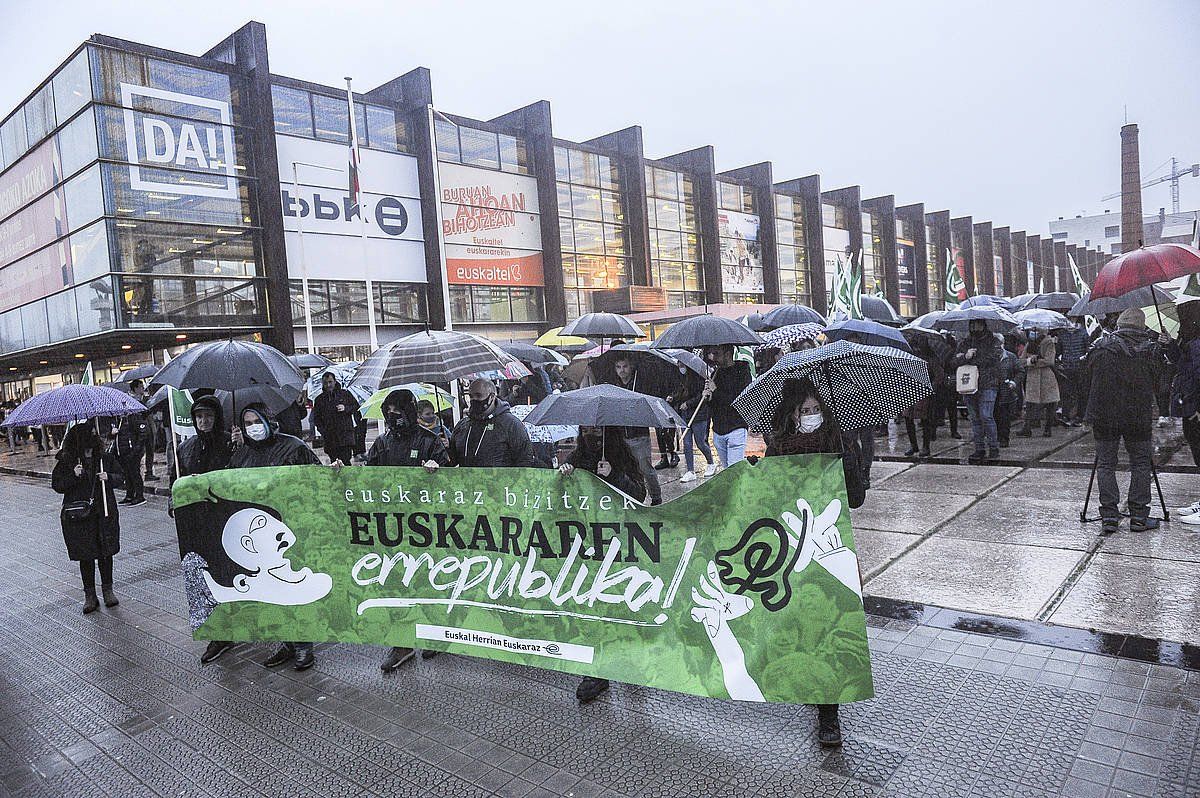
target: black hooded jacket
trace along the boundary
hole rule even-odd
[[[366,457],[366,466],[418,466],[430,460],[441,466],[450,466],[450,458],[439,434],[418,425],[416,418],[415,400],[408,390],[397,390],[389,394],[382,404],[386,407],[393,406],[403,408],[403,421],[393,424],[389,421],[388,429],[374,441]]]
[[[314,401],[312,416],[313,423],[323,439],[326,449],[353,447],[355,443],[355,414],[358,409],[358,403],[347,389],[338,386],[333,391],[323,390]],[[338,412],[337,405],[343,406],[344,410]]]
[[[1100,440],[1110,440],[1123,435],[1130,440],[1148,440],[1152,433],[1152,408],[1158,379],[1164,363],[1164,349],[1157,343],[1155,334],[1143,329],[1119,328],[1114,333],[1100,338],[1089,351],[1085,363],[1089,386],[1087,421],[1092,425],[1095,437]]]
[[[229,432],[225,430],[220,402],[214,396],[201,396],[194,401],[191,410],[194,425],[196,410],[200,408],[207,408],[215,412],[215,422],[212,432],[202,433],[197,429],[196,434],[183,442],[178,448],[178,476],[184,476],[202,474],[222,469],[228,466],[232,450]]]
[[[300,465],[321,465],[320,459],[304,442],[293,436],[278,432],[262,407],[253,405],[245,409],[254,409],[268,426],[268,437],[262,441],[253,441],[246,435],[244,422],[241,424],[243,443],[232,451],[228,468],[243,468]]]
[[[498,399],[492,412],[481,418],[464,417],[454,428],[451,434],[450,460],[454,465],[472,467],[539,467],[544,465],[534,454],[528,432],[523,423],[510,412],[510,405]]]

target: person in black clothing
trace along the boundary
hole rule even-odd
[[[154,460],[157,447],[157,441],[161,433],[159,425],[159,414],[154,412],[144,413],[145,428],[142,440],[144,453],[144,469],[143,482],[150,481],[158,481],[159,477],[154,472]],[[149,398],[144,382],[135,379],[131,384],[131,393],[139,402],[146,404]]]
[[[646,495],[645,480],[637,459],[628,446],[622,428],[581,426],[577,447],[558,468],[561,474],[569,477],[577,468],[594,474],[609,485],[639,501],[644,501]],[[581,705],[590,703],[610,688],[609,680],[590,676],[583,679],[576,689],[577,700]]]
[[[943,415],[947,418],[951,439],[958,439],[962,437],[958,430],[958,396],[954,383],[955,368],[953,364],[956,344],[950,332],[942,332],[940,343],[932,341],[931,346],[937,351],[942,363],[943,371],[946,376],[939,384],[933,386],[938,406],[938,426],[941,426]],[[936,440],[936,428],[931,438]]]
[[[352,463],[356,441],[355,416],[359,406],[351,393],[340,386],[335,375],[327,371],[322,378],[322,392],[315,399],[313,411],[313,423],[322,438],[325,451],[331,463],[338,461],[345,465]]]
[[[644,427],[625,427],[624,432],[626,443],[636,460],[646,485],[646,492],[649,496],[651,505],[662,504],[662,493],[656,470],[651,465],[651,446],[649,429]],[[620,356],[612,364],[618,386],[638,393],[641,376],[633,359],[628,356]]]
[[[653,466],[657,471],[677,467],[680,461],[678,450],[678,431],[672,427],[654,429],[660,453],[660,460]],[[664,399],[679,413],[679,397],[687,388],[686,373],[687,369],[681,366],[676,369],[669,370],[664,377],[665,388],[669,387],[670,391]]]
[[[519,379],[513,386],[509,396],[510,404],[521,404],[536,405],[549,394],[546,389],[546,382],[541,373],[528,363],[523,363],[532,373]]]
[[[230,434],[224,429],[223,412],[219,401],[214,395],[199,396],[193,403],[190,412],[196,434],[185,440],[178,447],[178,472],[180,477],[203,474],[223,469],[228,466],[232,452]],[[235,642],[214,640],[209,642],[200,660],[203,665],[212,662],[234,646]]]
[[[321,465],[320,459],[304,442],[293,436],[279,432],[262,404],[250,404],[242,410],[237,427],[232,436],[236,446],[229,459],[228,468],[244,468],[303,465]],[[306,670],[315,664],[312,642],[285,642],[262,664],[266,667],[276,667],[294,659],[294,669],[298,671]]]
[[[301,390],[295,401],[286,408],[276,415],[276,419],[280,432],[299,438],[303,438],[303,420],[307,413],[307,396],[305,391]]]
[[[1000,336],[1003,346],[1001,351],[1000,378],[995,409],[998,443],[1002,449],[1010,446],[1012,420],[1017,418],[1023,403],[1024,365],[1016,353],[1018,342],[1014,336]]]
[[[969,322],[969,335],[960,343],[952,363],[955,368],[965,365],[978,366],[978,389],[975,393],[964,395],[972,423],[974,452],[967,460],[974,465],[999,458],[999,446],[994,411],[1000,380],[1001,344],[987,328],[985,321],[975,319]]]
[[[735,360],[733,345],[703,346],[703,358],[710,368],[710,375],[702,392],[702,396],[709,408],[718,459],[721,467],[726,468],[744,459],[748,431],[746,422],[733,407],[733,400],[749,385],[753,378],[750,364],[743,360]]]
[[[144,497],[144,484],[142,474],[142,460],[145,455],[146,439],[149,433],[145,414],[140,413],[128,415],[120,419],[115,452],[120,460],[125,477],[126,494],[120,503],[137,506],[147,503]],[[134,379],[131,383],[131,389],[135,397],[142,393],[142,381]]]
[[[1157,338],[1146,329],[1144,312],[1135,308],[1120,313],[1115,331],[1094,344],[1085,361],[1089,390],[1086,419],[1092,426],[1096,449],[1096,477],[1099,490],[1103,534],[1116,533],[1120,522],[1120,493],[1115,474],[1119,447],[1122,439],[1129,456],[1131,474],[1127,503],[1130,516],[1130,531],[1139,532],[1157,528],[1160,521],[1149,517],[1150,505],[1153,444],[1152,435],[1153,404],[1160,371],[1165,361],[1167,337]]]
[[[931,456],[930,447],[938,417],[937,394],[919,402],[904,414],[906,431],[910,446],[905,455],[909,457],[916,455],[926,459]],[[914,354],[926,362],[931,386],[937,386],[944,381],[944,372],[939,351],[930,342],[941,342],[941,335],[915,330],[905,330],[903,334]],[[921,436],[921,446],[918,450],[916,430],[916,420],[920,420]]]
[[[861,456],[858,435],[842,432],[835,417],[809,380],[789,380],[784,384],[781,403],[772,425],[771,442],[767,448],[765,456],[823,453],[841,454],[848,504],[853,509],[863,505],[868,487],[862,478],[862,469],[857,461]],[[843,743],[837,704],[818,705],[818,741],[823,746],[837,746]]]
[[[420,466],[430,473],[435,473],[439,467],[450,465],[450,458],[440,437],[434,432],[419,425],[416,399],[408,389],[398,389],[389,393],[381,406],[386,428],[385,432],[375,440],[366,456],[365,465],[370,466]],[[379,667],[385,673],[390,673],[417,655],[413,649],[395,646]]]
[[[684,419],[690,421],[690,426],[683,431],[683,440],[685,471],[679,481],[683,483],[689,483],[701,477],[712,477],[717,471],[712,452],[708,442],[710,426],[709,406],[707,402],[700,404],[706,380],[694,371],[689,369],[684,373],[681,385],[668,399]],[[698,447],[706,463],[706,469],[696,471],[694,451]]]
[[[111,451],[113,422],[105,418],[77,424],[67,432],[52,473],[52,489],[64,496],[60,517],[63,535],[69,558],[78,562],[84,591],[83,614],[98,610],[99,602],[96,594],[95,573],[99,569],[105,607],[116,607],[119,602],[113,591],[113,558],[120,550],[120,531],[119,510],[113,487],[124,478],[123,466]]]
[[[454,428],[451,434],[450,460],[453,465],[471,467],[539,467],[543,465],[534,454],[528,432],[523,423],[510,412],[510,406],[497,398],[495,385],[490,380],[478,378],[470,383],[468,390],[469,403],[467,415]]]

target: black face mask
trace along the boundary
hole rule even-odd
[[[488,414],[492,401],[491,399],[485,400],[480,400],[472,398],[469,401],[468,413],[471,418],[480,419],[485,418]]]
[[[404,412],[394,411],[389,411],[385,417],[385,424],[390,429],[401,429],[409,425],[410,421],[408,417]]]

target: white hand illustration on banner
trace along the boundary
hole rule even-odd
[[[250,601],[287,606],[305,605],[324,598],[332,588],[332,576],[305,568],[295,571],[285,553],[296,543],[296,537],[287,525],[259,509],[242,509],[230,516],[222,531],[222,545],[229,558],[246,572],[233,577],[231,588],[216,582],[207,570],[203,572],[206,585],[217,603]]]
[[[796,501],[797,513],[784,512],[781,519],[790,531],[789,539],[792,546],[801,545],[800,555],[794,567],[795,573],[802,573],[812,561],[823,567],[842,584],[851,590],[862,600],[862,590],[857,558],[854,552],[844,545],[836,523],[842,513],[842,505],[839,499],[832,500],[821,514],[815,516],[809,503],[803,498]]]
[[[701,592],[692,587],[692,597],[695,604],[691,611],[691,618],[704,626],[722,669],[724,683],[731,700],[764,701],[762,691],[747,670],[744,651],[727,622],[747,614],[755,605],[750,597],[726,592],[718,576],[716,563],[710,561],[700,580]]]

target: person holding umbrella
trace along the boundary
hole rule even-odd
[[[722,469],[744,459],[748,431],[746,422],[733,406],[733,402],[752,381],[753,377],[749,362],[734,359],[734,347],[730,344],[703,347],[704,360],[710,366],[710,374],[702,392],[702,399],[709,407],[718,459]]]
[[[489,379],[475,378],[468,386],[468,413],[454,428],[451,434],[450,460],[453,465],[469,467],[540,467],[544,465],[534,454],[528,432],[523,423],[510,412],[510,405],[498,399],[495,384]]]
[[[300,439],[277,431],[277,425],[268,414],[264,405],[253,403],[241,410],[238,426],[233,432],[232,439],[237,445],[231,455],[228,467],[232,469],[300,465],[321,465],[321,459]],[[307,670],[315,664],[312,642],[284,642],[261,664],[271,669],[294,659],[293,668],[298,671]]]
[[[1054,368],[1057,355],[1057,346],[1054,337],[1041,330],[1033,329],[1028,332],[1029,344],[1023,361],[1026,370],[1025,387],[1025,419],[1021,430],[1016,433],[1019,438],[1032,436],[1031,421],[1039,406],[1043,415],[1043,437],[1051,437],[1056,418],[1056,406],[1060,398],[1059,384]]]
[[[625,428],[624,433],[626,444],[637,462],[646,486],[645,494],[649,494],[651,505],[661,504],[662,500],[661,486],[656,471],[651,464],[651,446],[648,428],[631,426]],[[638,392],[639,373],[633,357],[629,355],[621,355],[616,358],[613,365],[617,386],[631,391]]]
[[[84,593],[83,614],[89,614],[99,609],[95,579],[96,569],[100,572],[103,599],[106,607],[118,606],[119,602],[113,591],[113,557],[120,552],[120,521],[114,485],[122,483],[124,476],[123,466],[112,450],[114,423],[111,418],[96,418],[93,423],[78,423],[67,432],[51,476],[51,488],[64,497],[59,519],[69,558],[78,562]]]
[[[965,395],[966,402],[972,426],[974,451],[968,458],[968,463],[979,464],[999,458],[999,447],[994,412],[1000,379],[1001,345],[990,331],[985,320],[974,317],[968,324],[968,335],[958,346],[952,364],[955,368],[970,365],[978,368],[977,391]]]
[[[333,373],[327,371],[322,378],[322,391],[315,399],[313,413],[314,426],[322,437],[325,451],[331,463],[338,461],[344,464],[352,463],[356,442],[356,428],[355,415],[358,409],[358,403],[350,392],[341,386]]]
[[[683,434],[683,447],[686,472],[680,477],[680,483],[691,483],[701,476],[707,478],[715,475],[717,469],[709,443],[710,419],[708,402],[700,402],[706,379],[691,369],[685,369],[681,382],[681,387],[668,400],[681,416],[691,421]],[[695,468],[694,448],[698,448],[706,463],[706,468],[698,474]]]

